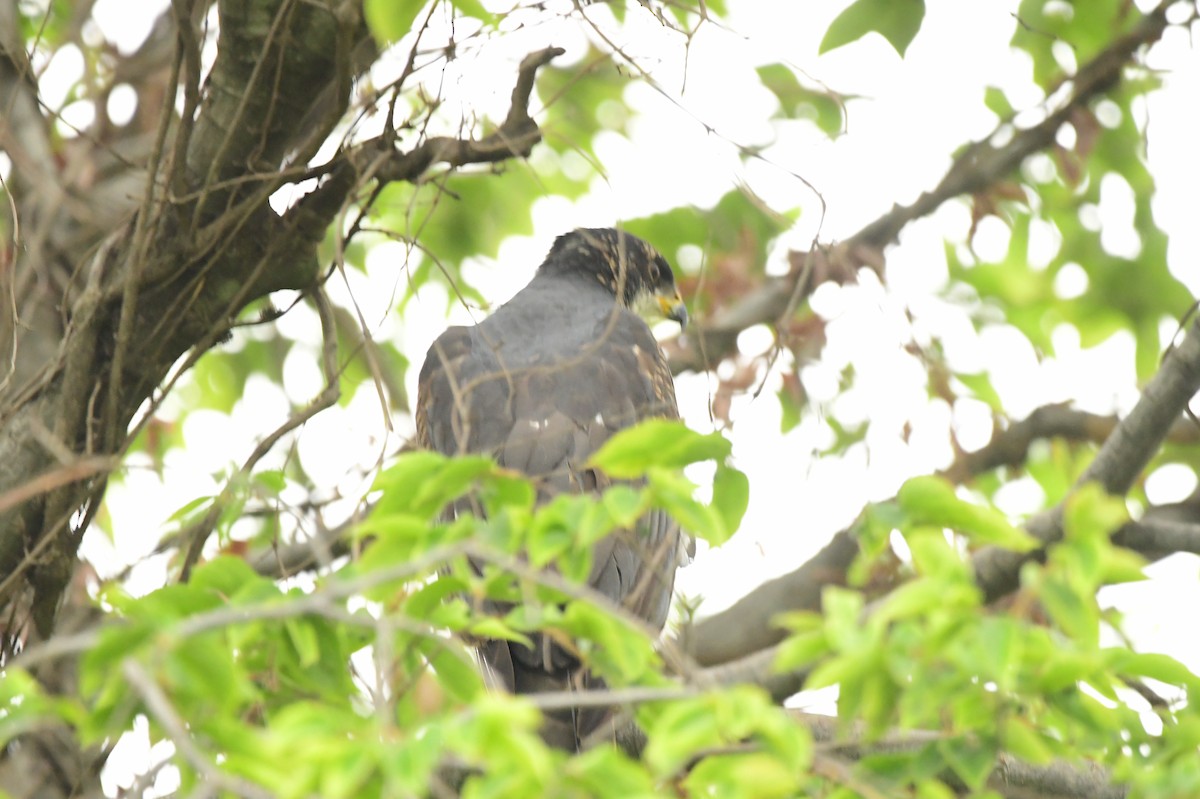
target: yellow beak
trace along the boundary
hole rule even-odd
[[[657,300],[664,317],[678,323],[682,329],[686,328],[688,317],[688,313],[683,300],[677,289],[672,295],[657,295]]]

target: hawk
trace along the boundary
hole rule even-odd
[[[688,318],[668,261],[645,241],[616,229],[577,229],[558,238],[534,277],[517,295],[477,325],[451,327],[432,344],[420,374],[416,418],[418,445],[447,454],[488,454],[504,467],[525,473],[535,484],[539,504],[563,492],[600,493],[611,481],[587,466],[590,456],[616,432],[650,417],[678,418],[673,380],[665,358],[642,315],[651,312],[685,325]],[[594,546],[589,586],[660,631],[668,614],[677,566],[684,555],[679,525],[662,511],[651,511],[633,529],[614,532]],[[503,640],[484,641],[478,652],[492,680],[518,695],[604,686],[585,671],[574,651],[544,635],[535,635],[533,648]],[[547,713],[542,735],[550,745],[573,751],[613,715],[609,710],[592,708]],[[503,613],[509,608],[492,604],[489,609]]]

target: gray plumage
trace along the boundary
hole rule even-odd
[[[558,239],[532,281],[509,302],[474,327],[451,327],[431,346],[420,375],[417,409],[418,445],[448,454],[484,453],[534,479],[540,503],[562,492],[601,492],[608,484],[606,476],[584,466],[592,454],[616,432],[648,417],[678,417],[672,377],[663,354],[645,322],[632,309],[654,299],[663,313],[683,323],[687,320],[668,263],[646,242],[613,229],[574,230]],[[588,585],[659,631],[667,618],[681,548],[679,526],[662,512],[650,512],[634,529],[615,532],[595,545]],[[501,640],[483,642],[479,655],[503,687],[520,694],[603,686],[584,669],[574,653],[544,636],[536,636],[534,649]],[[611,717],[611,711],[602,708],[548,713],[543,735],[550,744],[572,750]],[[488,608],[502,614],[507,608],[493,605]]]

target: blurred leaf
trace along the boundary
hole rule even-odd
[[[661,795],[650,775],[640,763],[630,759],[619,747],[605,746],[587,750],[570,759],[565,766],[565,774],[572,786],[576,786],[588,796],[607,799],[653,799]]]
[[[977,741],[973,741],[962,738],[950,738],[940,741],[937,745],[939,750],[946,758],[950,766],[969,788],[976,789],[982,787],[994,767],[996,752]]]
[[[425,450],[405,453],[391,466],[378,475],[373,488],[384,492],[372,515],[412,514],[419,518],[432,519],[451,501],[464,494],[478,479],[495,471],[496,467],[491,459],[481,456],[465,456],[450,458],[435,452]]]
[[[1056,753],[1049,739],[1038,729],[1021,718],[1007,718],[1000,729],[1001,735],[1001,743],[1006,752],[1031,764],[1040,765],[1048,763],[1054,759]]]
[[[1027,533],[1009,524],[1003,514],[992,508],[974,505],[959,498],[949,481],[935,477],[917,477],[906,481],[897,494],[897,501],[916,523],[933,525],[950,528],[964,534],[974,542],[999,546],[1019,552],[1033,551],[1041,544]]]
[[[717,719],[708,701],[702,698],[670,702],[655,716],[652,723],[646,726],[648,742],[643,754],[644,760],[657,775],[665,776],[675,773],[693,754],[701,749],[718,746],[725,741]]]
[[[925,13],[924,0],[857,0],[840,13],[829,26],[817,52],[824,53],[854,41],[871,32],[877,32],[889,42],[899,55],[904,56],[907,48],[919,30]]]
[[[374,37],[381,42],[395,42],[410,32],[417,15],[424,5],[424,0],[365,0],[363,8],[364,15]]]
[[[972,393],[976,397],[984,402],[995,411],[1002,412],[1004,407],[1000,398],[992,384],[990,375],[985,372],[976,374],[969,374],[955,373],[954,377],[965,385]]]
[[[845,124],[843,109],[844,100],[831,92],[810,89],[803,86],[792,69],[785,65],[776,63],[758,67],[757,72],[763,84],[779,100],[782,115],[791,119],[805,119],[811,121],[830,138],[834,138],[844,132]]]
[[[654,467],[647,476],[650,492],[654,505],[663,509],[679,522],[683,529],[715,546],[727,540],[734,531],[726,527],[724,517],[712,507],[696,500],[693,496],[696,486],[678,472]]]
[[[1123,499],[1108,495],[1098,483],[1090,482],[1076,491],[1067,499],[1063,522],[1064,536],[1069,539],[1096,540],[1107,542],[1112,533],[1129,520],[1129,514]]]
[[[762,274],[769,243],[792,226],[798,215],[798,211],[780,213],[770,208],[747,189],[739,188],[726,193],[713,208],[707,210],[690,206],[627,221],[621,225],[624,229],[650,242],[671,261],[681,248],[688,245],[700,248],[707,253],[710,260],[721,254],[743,255],[751,273]]]
[[[568,67],[546,66],[540,72],[538,90],[546,108],[546,119],[541,126],[547,145],[561,153],[578,152],[600,172],[593,147],[595,136],[602,131],[624,133],[632,115],[624,99],[624,90],[631,80],[618,70],[611,55],[593,48],[588,50],[579,64]]]
[[[699,434],[678,420],[648,419],[635,426],[620,431],[607,441],[589,460],[589,464],[602,469],[613,477],[628,478],[644,475],[650,467],[681,468],[692,463],[707,460],[723,461],[730,454],[732,445],[719,433]]]
[[[1073,585],[1067,580],[1056,574],[1047,574],[1039,585],[1038,596],[1049,616],[1068,636],[1082,643],[1086,648],[1093,649],[1098,645],[1100,615],[1092,593],[1088,593],[1086,588]]]
[[[1185,687],[1190,694],[1200,691],[1200,678],[1185,665],[1178,660],[1168,655],[1159,653],[1138,653],[1122,648],[1111,648],[1104,651],[1107,661],[1119,673],[1139,678],[1148,678],[1173,686]]]
[[[986,107],[994,113],[1002,120],[1008,120],[1015,114],[1014,109],[1007,96],[1002,89],[994,86],[990,86],[985,89],[984,100]]]
[[[464,15],[477,19],[489,25],[494,25],[498,18],[496,15],[488,11],[480,0],[450,0],[453,7]]]
[[[794,764],[783,762],[780,758],[764,753],[747,753],[743,754],[717,754],[704,758],[690,770],[684,782],[691,796],[747,797],[746,799],[769,799],[773,797],[789,797],[797,795],[798,775]]]
[[[303,619],[284,619],[284,628],[299,657],[300,665],[307,667],[311,666],[319,661],[320,647],[316,630]]]
[[[831,651],[829,644],[823,632],[819,631],[789,635],[779,646],[778,653],[772,667],[779,672],[792,671],[809,665]]]
[[[439,684],[449,692],[457,701],[467,703],[474,701],[484,693],[484,683],[479,671],[475,668],[468,653],[454,649],[439,639],[432,639],[427,644],[427,657],[437,676]]]
[[[596,645],[588,651],[588,661],[601,673],[624,682],[639,678],[657,659],[652,642],[611,613],[584,602],[576,601],[569,603],[561,621],[561,627],[578,639],[585,639]]]
[[[720,464],[714,476],[712,506],[721,517],[727,537],[731,537],[737,530],[748,507],[750,486],[747,476],[739,470]]]

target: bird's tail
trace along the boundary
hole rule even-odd
[[[480,646],[479,655],[489,687],[501,688],[517,695],[560,694],[570,691],[600,691],[607,687],[602,679],[591,674],[577,661],[555,644],[545,642],[555,657],[546,659],[538,658],[536,652],[521,644],[503,640],[491,640]],[[615,721],[616,710],[606,706],[543,709],[543,723],[540,734],[548,745],[568,751],[581,751],[584,742],[603,734],[602,729]]]

